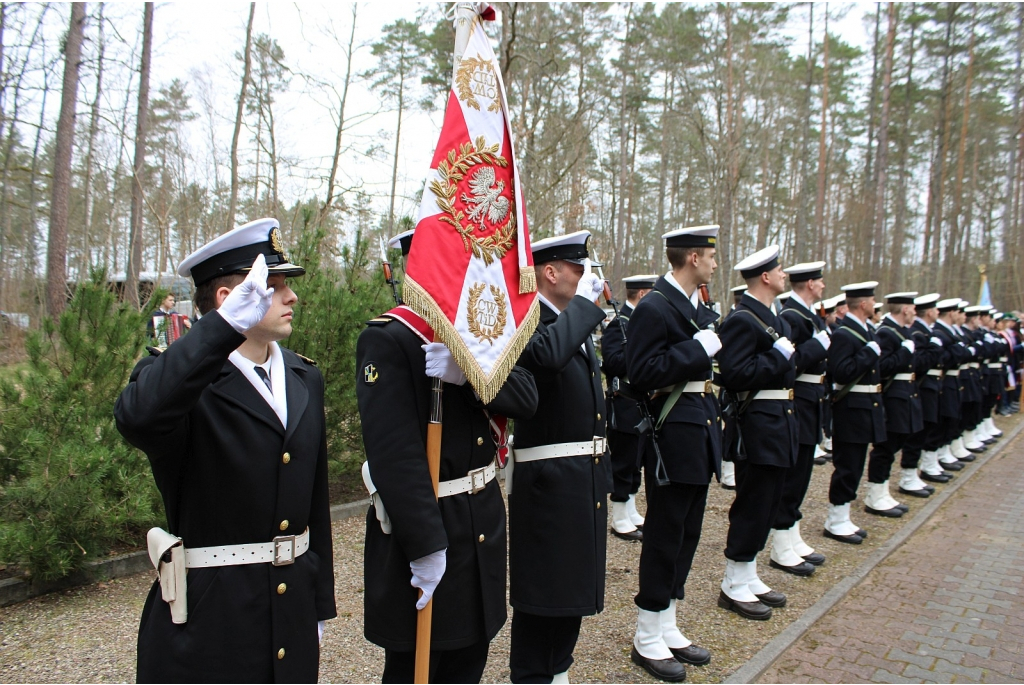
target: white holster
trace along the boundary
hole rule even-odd
[[[181,539],[160,528],[153,528],[148,531],[147,538],[149,556],[158,574],[161,589],[162,599],[169,604],[172,622],[176,624],[184,624],[187,620],[187,595],[185,552]]]
[[[361,469],[364,485],[368,492],[378,520],[380,524],[382,532],[387,535],[392,534],[392,525],[383,503],[371,478],[368,462],[364,462]]]

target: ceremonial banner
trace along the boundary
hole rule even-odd
[[[437,339],[445,344],[484,403],[494,399],[537,325],[539,314],[524,202],[508,122],[508,108],[498,63],[482,23],[494,19],[494,10],[488,4],[478,3],[468,43],[455,72],[442,129],[424,188],[414,240],[407,261],[403,300],[430,324]]]

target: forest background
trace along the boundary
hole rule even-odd
[[[144,340],[106,329],[139,329],[139,272],[171,273],[183,256],[231,227],[265,215],[280,219],[286,245],[311,274],[297,282],[301,300],[290,346],[319,360],[328,383],[331,452],[341,472],[362,460],[354,397],[353,346],[363,321],[391,306],[377,266],[376,240],[412,226],[450,85],[453,32],[443,4],[398,4],[400,16],[382,26],[373,5],[235,4],[233,24],[213,27],[234,57],[168,78],[160,72],[161,50],[210,22],[201,5],[4,3],[0,3],[0,312],[0,362],[21,362],[0,387],[0,557],[59,577],[113,540],[130,539],[160,511],[140,456],[116,446],[108,410]],[[661,233],[685,225],[719,223],[719,270],[710,290],[717,301],[737,282],[731,266],[755,249],[778,242],[784,262],[826,259],[828,294],[850,280],[879,279],[881,292],[910,289],[977,300],[983,266],[997,308],[1024,309],[1022,208],[1024,177],[1021,98],[1024,3],[732,4],[496,3],[500,20],[489,25],[503,73],[533,239],[588,228],[614,286],[626,275],[664,271]],[[66,468],[56,470],[52,446],[67,438],[67,420],[87,425],[112,459],[75,463],[96,445],[69,448]],[[105,275],[125,273],[124,304],[103,295]],[[92,545],[76,520],[116,519]],[[93,498],[110,508],[74,514],[61,502]],[[303,36],[306,48],[287,55],[281,44],[284,27]],[[850,22],[862,22],[864,45],[846,39]],[[81,474],[92,472],[98,492],[81,493]],[[52,425],[32,414],[51,407]],[[54,481],[76,486],[55,497]],[[69,416],[66,405],[94,409]],[[117,363],[82,365],[88,357]]]

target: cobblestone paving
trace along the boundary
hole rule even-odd
[[[765,683],[811,682],[950,683],[1024,682],[1024,451],[1023,435],[976,474],[918,531],[778,659],[759,681]]]

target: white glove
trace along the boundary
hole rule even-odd
[[[938,347],[942,347],[943,345],[942,340],[936,336],[932,336],[930,339],[931,344],[936,346]]]
[[[464,373],[456,363],[449,350],[443,343],[435,342],[420,346],[426,351],[425,366],[426,375],[433,378],[438,378],[447,383],[455,385],[462,385],[466,383],[467,379]]]
[[[591,273],[585,273],[577,285],[576,295],[584,297],[589,301],[594,301],[602,294],[604,286],[604,282],[598,275]]]
[[[274,289],[267,286],[268,272],[265,257],[261,252],[255,260],[245,279],[231,291],[217,311],[236,331],[243,334],[258,324],[271,308]]]
[[[970,352],[972,356],[972,357],[977,355],[977,350],[973,347],[968,347],[968,349]]]
[[[412,574],[411,585],[421,590],[422,594],[416,604],[416,610],[422,610],[431,598],[446,569],[446,549],[429,554],[410,562],[410,567]]]
[[[699,342],[704,348],[709,358],[713,358],[718,351],[722,348],[722,344],[718,335],[714,331],[708,330],[699,330],[692,338]]]
[[[318,640],[321,645],[322,641],[325,627],[325,621],[318,621],[317,628],[318,626]]]
[[[774,342],[773,348],[779,351],[788,361],[795,352],[795,347],[789,339],[785,337],[782,337]]]
[[[872,350],[877,356],[880,356],[881,352],[880,346],[875,341],[871,341],[865,346]]]
[[[912,355],[915,351],[915,345],[914,341],[910,340],[906,340],[902,342],[902,346],[908,350]]]
[[[831,341],[828,333],[825,329],[814,334],[813,339],[818,341],[826,351],[829,349]]]

